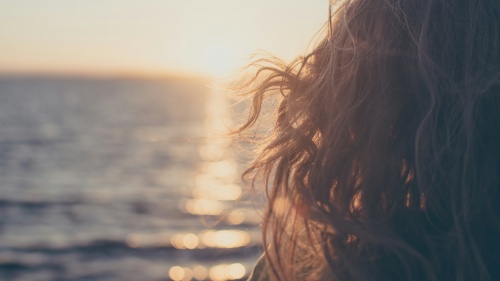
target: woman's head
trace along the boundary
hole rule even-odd
[[[278,61],[261,67],[256,78],[244,88],[254,96],[248,123],[243,126],[243,131],[253,126],[259,117],[263,100],[273,94],[279,99],[274,130],[246,174],[265,181],[269,203],[264,219],[268,257],[275,275],[284,281],[293,278],[309,280],[410,280],[491,280],[491,270],[484,244],[485,231],[500,234],[497,201],[500,187],[500,2],[492,0],[358,0],[334,2],[326,36],[311,53],[288,66],[282,66]],[[260,74],[266,78],[258,83]]]

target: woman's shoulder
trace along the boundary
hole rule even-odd
[[[266,281],[270,280],[268,273],[268,266],[267,261],[265,255],[262,255],[258,260],[248,280],[249,281]]]

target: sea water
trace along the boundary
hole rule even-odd
[[[4,76],[0,81],[0,280],[125,280],[244,280],[260,252],[259,216],[239,179],[242,164],[236,154],[232,140],[221,133],[230,122],[227,99],[216,90],[206,86],[208,81],[188,79],[117,79],[66,77]]]

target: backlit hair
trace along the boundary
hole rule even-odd
[[[251,132],[262,117],[263,105],[268,98],[277,101],[274,126],[245,175],[257,188],[266,187],[268,202],[263,224],[266,253],[271,275],[276,280],[476,280],[499,280],[500,244],[500,17],[500,2],[495,0],[353,0],[333,3],[327,34],[309,54],[288,65],[274,58],[258,60],[259,72],[242,88],[254,98],[248,119],[239,132]]]

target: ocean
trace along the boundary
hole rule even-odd
[[[0,83],[0,280],[23,281],[77,281],[215,280],[245,280],[262,251],[259,224],[261,220],[258,210],[263,205],[256,202],[240,180],[244,156],[240,157],[232,139],[221,134],[231,122],[230,102],[217,90],[207,86],[208,81],[192,79],[150,79],[37,76],[2,76]]]

